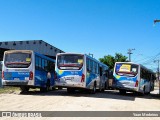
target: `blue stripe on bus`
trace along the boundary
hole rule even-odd
[[[126,80],[136,82],[137,78],[138,77],[132,77],[120,76],[115,75],[114,77],[117,81],[121,81]]]
[[[87,87],[92,81],[93,80],[97,78],[97,75],[93,73],[87,73],[86,84]]]
[[[46,83],[48,78],[47,77],[47,72],[45,71],[39,70],[35,70],[35,86],[37,86],[46,87]],[[49,72],[51,73],[50,86],[53,86],[54,84],[54,72]]]
[[[58,70],[58,68],[56,71],[58,79],[65,76],[72,75],[77,75],[82,76],[82,73],[83,69],[79,71],[68,71],[64,70],[66,71],[62,70]]]
[[[29,72],[4,72],[4,79],[7,80],[16,80],[14,79],[25,80],[27,77],[29,80]]]

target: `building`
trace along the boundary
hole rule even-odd
[[[43,54],[54,59],[56,58],[56,54],[59,53],[63,53],[65,52],[57,48],[42,40],[28,40],[26,41],[10,41],[0,42],[0,61],[4,60],[3,59],[3,55],[4,51],[9,50],[32,50],[41,54]]]

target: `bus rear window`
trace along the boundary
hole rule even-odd
[[[5,55],[5,59],[4,63],[6,67],[11,68],[28,68],[30,66],[31,62],[31,53],[27,53],[18,52],[14,53],[6,53]]]
[[[123,75],[121,76],[125,75],[132,76],[136,76],[138,72],[138,65],[125,63],[117,63],[115,69],[115,73],[118,75]]]
[[[82,68],[83,64],[83,55],[75,55],[71,54],[73,55],[68,54],[66,55],[59,55],[57,59],[57,65],[59,69],[61,69],[66,70],[64,69],[69,70],[74,70],[72,69],[77,70],[78,70]]]

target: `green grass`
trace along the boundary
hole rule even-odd
[[[20,91],[20,88],[18,87],[10,87],[7,86],[0,88],[0,94],[5,93],[13,93],[17,91]]]

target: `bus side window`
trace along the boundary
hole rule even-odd
[[[45,70],[44,67],[45,69],[45,62],[43,58],[42,61],[42,69]]]
[[[140,74],[141,78],[145,79],[144,78],[145,76],[144,75],[145,73],[143,69],[141,67],[141,76]]]
[[[42,60],[40,56],[39,58],[39,70],[43,69],[42,68]]]
[[[100,72],[100,68],[98,63],[97,65],[97,74],[101,73]]]
[[[100,67],[100,75],[101,77],[103,73],[102,72],[102,67]]]
[[[38,56],[35,56],[35,61],[36,69],[40,68],[39,67],[39,65],[38,67],[39,63]]]
[[[89,60],[90,59],[86,58],[87,70],[88,73],[89,71]]]
[[[47,68],[48,62],[49,61],[45,60],[44,67],[45,71],[47,71]]]
[[[93,62],[90,58],[90,72],[93,72]]]

